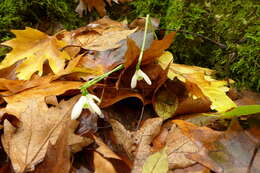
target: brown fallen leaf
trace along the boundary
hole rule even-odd
[[[144,103],[144,99],[143,99],[142,95],[135,91],[125,88],[126,89],[122,88],[116,89],[115,87],[107,88],[106,87],[102,90],[100,89],[99,93],[100,93],[102,101],[100,105],[101,108],[107,107],[117,102],[126,98],[132,97],[136,97],[137,98],[142,102]]]
[[[22,123],[21,127],[16,128],[11,125],[8,121],[4,121],[4,133],[2,137],[2,142],[5,150],[10,158],[12,162],[13,167],[16,172],[32,171],[37,164],[41,162],[44,158],[49,144],[55,145],[64,124],[70,121],[70,112],[72,107],[77,100],[76,97],[71,99],[67,101],[62,101],[58,106],[54,107],[48,108],[43,98],[44,97],[39,97],[16,102],[8,103],[6,110],[7,114],[10,108],[13,113],[12,108],[16,108],[16,115]]]
[[[102,139],[99,138],[95,136],[93,136],[93,137],[95,141],[99,146],[96,150],[98,152],[101,154],[102,154],[103,157],[108,158],[112,158],[121,160],[121,158],[114,153],[102,140]]]
[[[95,152],[94,153],[94,162],[93,160],[94,164],[95,172],[93,173],[105,173],[103,172],[112,173],[117,173],[115,169],[111,163],[106,159],[102,157],[99,153]]]
[[[59,95],[64,93],[69,90],[77,89],[83,84],[82,82],[64,81],[54,81],[56,82],[47,83],[47,84],[36,87],[29,90],[26,90],[18,94],[9,96],[4,98],[5,101],[10,104],[13,103],[20,102],[28,98],[30,98],[29,99],[33,97],[35,98],[40,97],[44,97],[52,95]],[[15,111],[15,107],[13,110]]]
[[[199,148],[199,152],[193,153],[187,153],[186,157],[200,163],[205,166],[218,173],[229,172],[234,172],[247,173],[250,168],[250,162],[252,159],[256,146],[256,144],[249,135],[242,130],[237,121],[235,121],[227,131],[223,132],[218,132],[206,127],[198,127],[190,123],[180,120],[174,120],[173,122],[180,128],[183,134],[191,139]]]
[[[173,124],[166,139],[166,143],[168,156],[169,164],[169,169],[183,168],[191,166],[196,163],[196,162],[186,157],[185,153],[194,153],[198,152],[199,148],[187,137],[181,133],[180,128],[179,130],[175,124]]]
[[[113,132],[114,134],[118,143],[118,144],[122,145],[125,150],[130,158],[135,160],[134,161],[134,165],[132,169],[132,172],[142,172],[143,165],[146,159],[151,153],[152,152],[150,143],[151,144],[154,137],[159,133],[163,118],[153,118],[145,121],[141,128],[137,131],[133,132],[126,130],[122,124],[115,120],[110,120],[111,126],[112,124]]]
[[[80,0],[78,5],[75,10],[80,16],[81,17],[83,16],[83,12],[86,10],[88,10],[88,12],[90,12],[94,9],[96,9],[100,16],[104,16],[106,14],[106,10],[105,7],[106,3],[104,2],[105,0]],[[112,0],[113,1],[117,3],[121,3],[133,1],[131,0]],[[110,0],[106,0],[107,3],[111,6],[111,0]]]
[[[172,171],[168,172],[171,173],[211,173],[210,169],[209,169],[206,167],[199,164],[194,164],[196,165],[193,165],[189,167],[187,167],[183,169],[176,169]]]
[[[125,40],[128,36],[136,31],[136,29],[131,30],[127,29],[120,23],[112,20],[107,17],[104,17],[104,18],[89,24],[85,27],[80,28],[71,32],[73,33],[70,39],[71,40],[67,40],[68,44],[73,42],[73,45],[81,46],[83,48],[87,50],[98,51],[103,51],[111,49],[119,48],[121,45],[121,40]]]
[[[150,63],[153,62],[163,54],[165,50],[169,48],[172,43],[174,38],[176,34],[176,32],[171,32],[171,33],[165,36],[164,37],[162,40],[154,40],[151,45],[150,48],[144,51],[142,62],[142,65],[145,65]]]
[[[187,153],[198,152],[198,148],[189,138],[182,134],[180,129],[174,124],[171,122],[167,122],[162,126],[160,134],[153,140],[153,146],[152,148],[154,152],[161,150],[162,148],[166,146],[167,147],[167,151],[169,166],[169,170],[181,169],[194,165],[196,162],[190,159],[189,159],[185,156]]]
[[[68,143],[68,138],[69,130],[68,130],[65,125],[61,130],[61,132],[55,144],[54,145],[50,143],[49,143],[45,158],[44,157],[44,161],[37,166],[34,172],[35,173],[47,173],[45,172],[52,173],[69,173],[71,165],[70,158],[70,149]]]

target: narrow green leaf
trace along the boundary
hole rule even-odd
[[[166,147],[160,151],[153,154],[148,157],[145,162],[143,168],[142,173],[167,173],[168,169],[168,159],[166,151]]]
[[[216,116],[218,118],[228,118],[239,117],[245,115],[255,114],[260,113],[260,105],[246,105],[244,106],[240,106],[233,109],[227,112],[226,112],[219,114],[205,114],[203,115],[212,116]]]
[[[253,114],[260,113],[260,105],[247,105],[245,106],[240,106],[235,108],[230,111],[223,113],[223,116],[226,118],[239,117],[237,116],[248,115]]]

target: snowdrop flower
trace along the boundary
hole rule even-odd
[[[135,88],[137,84],[137,81],[144,79],[147,84],[149,85],[153,84],[152,83],[149,77],[140,69],[138,69],[133,76],[131,82],[131,88]]]
[[[90,110],[90,112],[98,114],[101,118],[104,118],[102,113],[100,109],[96,103],[96,102],[100,103],[100,99],[96,96],[91,94],[87,94],[86,96],[81,96],[80,98],[74,106],[72,110],[71,117],[72,121],[73,120],[77,119],[80,115],[84,107]]]

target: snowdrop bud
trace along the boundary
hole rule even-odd
[[[131,83],[131,88],[135,88],[137,84],[137,81],[142,80],[144,79],[147,84],[149,85],[153,84],[152,83],[149,77],[140,69],[136,71],[132,78]]]
[[[71,117],[72,121],[73,120],[77,119],[80,115],[84,106],[84,105],[86,102],[86,98],[85,96],[81,96],[80,98],[74,106],[72,110]]]

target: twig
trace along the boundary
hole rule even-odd
[[[194,36],[200,37],[215,44],[221,48],[222,49],[226,49],[227,47],[227,45],[223,44],[211,39],[210,38],[200,34],[188,31],[183,30],[171,29],[156,29],[158,30],[173,31],[180,32],[178,33],[190,34]]]

